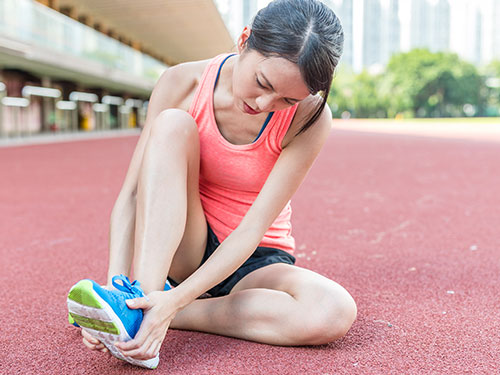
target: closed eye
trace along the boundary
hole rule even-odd
[[[257,77],[256,76],[256,81],[258,85],[262,88],[266,88],[266,87],[262,85],[260,81],[259,81]]]
[[[260,82],[257,76],[256,77],[256,81],[259,86],[260,87],[264,89],[269,89]],[[283,98],[283,99],[286,103],[290,105],[293,105],[297,102],[293,102],[286,98]]]

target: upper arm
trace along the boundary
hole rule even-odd
[[[134,151],[123,185],[120,194],[131,195],[135,194],[137,187],[139,172],[142,161],[145,148],[151,132],[151,128],[155,118],[163,111],[170,108],[179,108],[188,111],[189,107],[188,100],[196,87],[197,81],[194,74],[192,73],[193,67],[188,64],[182,64],[168,68],[159,79],[154,88],[150,98],[145,125]]]
[[[299,187],[327,139],[332,127],[332,120],[331,111],[327,105],[313,126],[305,132],[298,135],[283,149],[279,157],[258,196],[241,223],[245,228],[255,228],[259,234],[263,236],[295,192]]]

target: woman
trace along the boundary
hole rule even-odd
[[[154,367],[158,364],[158,353],[168,328],[202,331],[275,345],[315,345],[328,343],[346,334],[356,317],[356,305],[347,291],[336,283],[316,273],[294,265],[294,241],[290,233],[290,199],[302,181],[329,135],[332,119],[326,100],[342,50],[343,32],[339,20],[331,10],[317,0],[276,0],[257,13],[250,28],[244,29],[237,43],[238,54],[224,54],[210,60],[181,64],[168,69],[159,80],[151,97],[145,128],[139,140],[123,185],[111,216],[108,286],[114,285],[121,290],[106,291],[88,280],[75,286],[69,296],[70,312],[77,322],[87,328],[82,330],[85,345],[92,349],[107,351],[141,366]],[[123,276],[113,281],[114,275],[129,273],[133,261],[134,277],[142,284],[142,290]],[[125,339],[100,321],[109,321],[130,333]],[[163,292],[167,277],[177,287]],[[109,311],[100,318],[88,310]],[[197,298],[208,291],[212,298]],[[131,319],[135,328],[127,328]]]

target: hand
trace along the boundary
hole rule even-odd
[[[156,291],[147,295],[147,298],[138,298],[126,301],[129,308],[134,309],[143,309],[144,313],[144,317],[139,330],[134,339],[129,341],[116,343],[115,345],[124,355],[140,360],[146,360],[156,357],[167,332],[169,326],[177,311],[175,302],[170,292],[162,292]]]
[[[104,353],[108,353],[108,350],[100,341],[89,334],[85,329],[81,329],[81,333],[83,337],[83,342],[85,346],[92,350],[98,350]]]

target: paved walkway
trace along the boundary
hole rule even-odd
[[[169,331],[160,355],[158,374],[499,374],[500,322],[499,276],[500,272],[500,194],[500,147],[499,143],[337,130],[333,133],[315,165],[293,200],[297,265],[309,268],[337,281],[350,291],[358,303],[359,316],[350,333],[342,340],[325,346],[287,348],[270,346],[194,332]],[[0,257],[1,261],[0,374],[109,374],[152,373],[84,349],[77,331],[66,323],[65,295],[74,282],[87,276],[103,282],[106,275],[108,223],[110,213],[124,176],[138,136],[31,146],[0,148]]]

